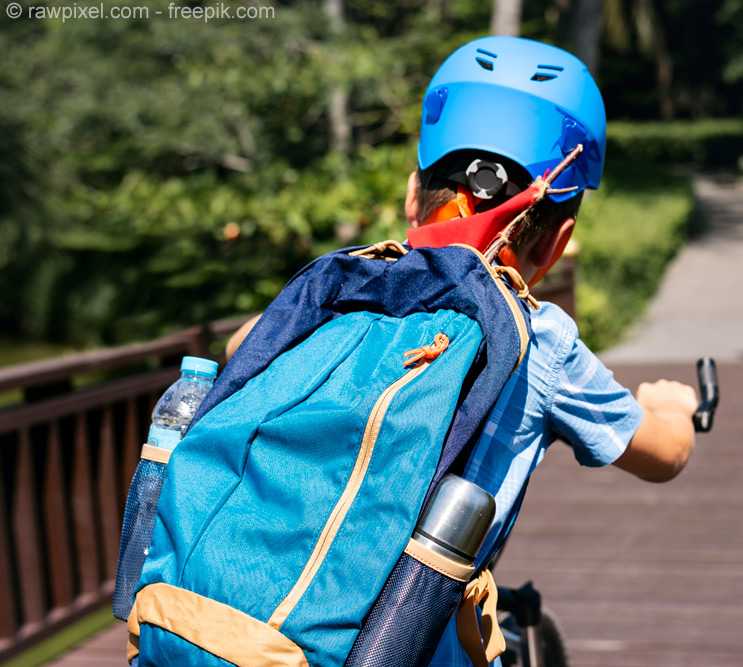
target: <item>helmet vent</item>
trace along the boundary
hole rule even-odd
[[[491,71],[494,69],[494,64],[491,60],[475,56],[476,62],[484,69]],[[497,54],[479,48],[475,51],[480,54],[489,58],[495,59],[498,57]]]
[[[497,54],[478,48],[477,52],[481,54],[492,58],[495,59],[498,57]]]
[[[557,74],[548,73],[544,73],[537,71],[530,80],[539,82],[548,81],[556,78]],[[537,69],[546,70],[553,72],[560,72],[564,71],[564,67],[555,65],[538,64]]]

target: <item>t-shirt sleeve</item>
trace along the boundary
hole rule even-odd
[[[624,451],[642,421],[643,415],[642,409],[630,392],[614,380],[613,375],[591,351],[576,337],[557,378],[549,416],[551,428],[571,444],[576,458],[580,464],[593,467],[603,466],[614,462]]]

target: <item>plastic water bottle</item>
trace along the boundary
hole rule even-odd
[[[126,504],[117,570],[113,606],[114,617],[127,621],[133,605],[133,591],[138,581],[149,550],[156,517],[156,511],[166,470],[168,455],[181,440],[201,403],[213,385],[217,370],[217,362],[202,358],[188,356],[183,358],[181,365],[181,377],[165,391],[154,408],[147,443],[131,483]]]

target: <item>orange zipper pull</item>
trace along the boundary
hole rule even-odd
[[[413,356],[404,363],[404,367],[413,364],[424,358],[431,360],[436,358],[449,347],[449,339],[447,335],[443,333],[438,333],[435,337],[432,345],[425,345],[418,349],[411,350],[404,353],[405,357]]]

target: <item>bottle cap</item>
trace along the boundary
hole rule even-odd
[[[207,359],[190,356],[184,356],[180,368],[181,372],[189,372],[194,373],[212,378],[216,377],[218,366],[217,362]]]

